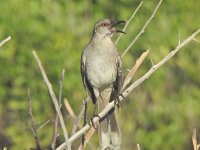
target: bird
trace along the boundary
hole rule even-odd
[[[122,61],[118,50],[116,46],[112,40],[113,35],[117,33],[126,33],[116,28],[117,25],[124,23],[127,21],[120,20],[104,19],[97,22],[96,23],[93,30],[92,36],[89,42],[85,47],[82,52],[81,57],[81,71],[82,79],[84,87],[88,93],[88,94],[92,101],[94,106],[93,116],[97,115],[97,108],[98,106],[98,111],[102,111],[106,106],[110,102],[114,100],[117,103],[119,103],[119,99],[120,92],[122,85],[123,80],[122,65]],[[99,141],[101,150],[111,149],[116,150],[120,150],[121,142],[121,135],[115,113],[113,108],[105,117],[101,119],[98,129]]]

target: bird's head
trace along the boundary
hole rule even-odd
[[[109,19],[103,19],[105,20],[98,21],[95,25],[94,29],[93,34],[95,34],[105,37],[112,37],[115,33],[119,32],[124,34],[126,33],[122,31],[117,29],[116,27],[117,25],[122,23],[126,23],[126,21],[121,21],[123,20],[118,21]]]

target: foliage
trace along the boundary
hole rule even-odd
[[[52,103],[31,52],[34,49],[38,52],[49,78],[52,83],[55,90],[58,95],[58,81],[63,67],[66,71],[63,88],[63,97],[67,97],[76,113],[78,113],[86,93],[83,88],[79,68],[81,51],[90,38],[93,26],[96,21],[102,18],[111,18],[128,19],[140,1],[124,0],[112,0],[108,1],[104,0],[100,1],[94,0],[89,1],[39,0],[0,0],[0,39],[4,40],[9,34],[13,39],[0,48],[0,98],[0,149],[6,146],[10,149],[27,149],[35,146],[34,139],[29,129],[30,125],[27,107],[27,88],[30,88],[34,114],[38,127],[47,120],[53,118],[55,114]],[[141,86],[134,91],[129,98],[123,105],[123,109],[119,112],[119,119],[123,137],[123,149],[133,149],[139,142],[142,150],[169,149],[191,149],[192,145],[191,138],[193,128],[199,129],[200,119],[199,103],[200,97],[200,59],[199,44],[193,43],[186,47],[172,60],[157,72]],[[196,1],[168,0],[163,2],[156,15],[148,27],[146,31],[123,59],[124,74],[127,73],[126,69],[131,67],[139,55],[145,50],[149,48],[151,49],[149,57],[142,66],[136,76],[135,79],[146,72],[151,66],[150,58],[156,63],[178,44],[180,33],[180,40],[182,40],[200,27],[199,13],[200,5],[200,1]],[[127,29],[127,35],[123,36],[118,45],[121,54],[134,37],[139,31],[154,9],[158,1],[151,1],[145,0],[143,5],[136,16]],[[45,128],[39,130],[39,136],[42,146],[45,147],[50,143],[53,130],[53,123],[49,123]],[[70,131],[71,126],[68,114],[64,108],[63,109],[67,125]],[[63,141],[61,135],[59,141]]]

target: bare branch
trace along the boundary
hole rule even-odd
[[[32,125],[31,129],[32,133],[33,133],[36,144],[37,150],[41,150],[41,146],[40,145],[37,131],[36,126],[36,125],[33,115],[32,111],[31,102],[30,92],[29,87],[27,92],[28,96],[28,112],[31,119],[31,127]]]
[[[158,69],[168,61],[183,47],[193,40],[194,40],[195,36],[199,34],[200,33],[200,29],[199,29],[195,32],[181,43],[172,51],[166,56],[158,63],[155,65],[145,74],[133,83],[121,94],[124,95],[119,97],[120,101],[123,101],[125,97],[127,97],[133,90],[147,79]],[[93,122],[96,123],[101,118],[105,116],[114,106],[114,101],[113,101],[109,103],[105,109],[98,114],[98,115],[100,118],[97,117],[93,119]],[[71,136],[69,140],[71,143],[78,138],[83,134],[89,129],[90,129],[90,125],[88,124],[86,125],[72,136]],[[64,143],[60,145],[56,150],[62,150],[65,145],[65,143]]]
[[[51,120],[48,120],[42,124],[38,129],[38,131],[47,125],[50,121]]]
[[[83,150],[91,138],[95,131],[95,129],[92,125],[89,130],[85,136],[84,137],[84,144],[80,144],[77,150]]]
[[[141,145],[137,144],[137,150],[140,150],[140,146]]]
[[[88,96],[86,99],[87,100],[83,100],[83,104],[78,116],[75,121],[73,127],[71,134],[71,135],[75,134],[76,131],[78,127],[81,128],[80,124],[81,118],[82,118],[84,113],[84,109],[85,103],[86,103],[90,100]]]
[[[58,133],[58,121],[59,117],[57,112],[56,115],[54,122],[54,129],[51,145],[51,149],[54,150],[56,145],[56,141],[59,134]],[[59,101],[58,101],[60,108],[61,106],[62,92],[62,83],[64,79],[65,70],[63,68],[62,72],[59,82]]]
[[[199,145],[197,140],[196,133],[196,129],[194,129],[193,132],[192,138],[193,146],[194,150],[199,150],[200,144]]]
[[[64,105],[70,115],[73,119],[76,119],[76,116],[72,108],[67,99],[68,98],[64,98]]]
[[[149,52],[149,50],[145,51],[147,52],[143,52],[139,59],[137,60],[135,64],[131,69],[125,79],[123,85],[122,90],[129,84],[131,80],[135,73],[142,63],[148,54]]]
[[[123,29],[123,31],[124,33],[126,29],[131,21],[134,17],[137,12],[143,3],[143,2],[142,0],[136,9],[133,13],[132,15],[126,23]],[[116,46],[117,44],[121,38],[123,34],[121,33],[120,33],[116,41],[115,42]]]
[[[0,47],[4,45],[4,44],[10,40],[11,40],[11,36],[8,36],[7,38],[0,42]]]
[[[68,138],[68,133],[65,126],[64,121],[62,114],[60,110],[60,105],[59,107],[58,101],[56,97],[51,84],[49,80],[48,79],[43,67],[41,62],[35,51],[32,52],[35,59],[39,67],[41,73],[43,77],[45,83],[47,87],[50,94],[50,95],[55,107],[55,109],[59,117],[60,124],[63,131],[64,136],[66,145],[64,146],[68,149],[66,150],[71,150],[71,146]]]
[[[7,150],[7,147],[4,147],[3,150]]]
[[[143,27],[140,31],[136,36],[132,42],[130,44],[125,50],[122,55],[122,57],[127,53],[132,46],[137,40],[145,31],[146,28],[151,21],[155,15],[163,0],[160,0],[158,4],[154,10],[154,11]]]

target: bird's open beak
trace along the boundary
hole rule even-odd
[[[118,21],[114,21],[114,19],[111,23],[112,26],[110,27],[114,27],[117,26],[117,25],[122,23],[126,23],[127,22],[122,20]],[[116,29],[116,33],[117,32],[121,33],[126,34],[125,32],[118,29]]]

